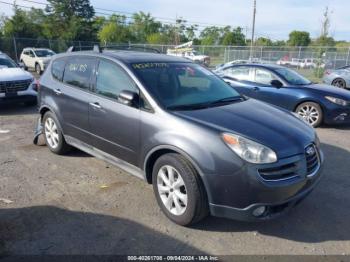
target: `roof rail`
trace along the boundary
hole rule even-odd
[[[160,54],[161,53],[158,49],[154,48],[147,47],[135,45],[131,45],[130,44],[126,45],[106,45],[102,47],[103,49],[116,50],[121,50],[138,51],[149,52],[156,53]]]
[[[95,52],[102,53],[103,48],[104,49],[111,50],[119,50],[138,51],[148,52],[157,53],[161,53],[158,49],[141,46],[131,45],[107,45],[100,47],[100,46],[96,44],[97,45],[93,45],[92,51]],[[66,52],[74,52],[78,50],[74,47],[76,46],[70,46],[67,50]],[[90,48],[92,47],[90,46],[89,46]]]

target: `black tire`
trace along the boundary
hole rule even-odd
[[[332,85],[340,88],[345,89],[347,88],[345,80],[340,78],[336,78],[338,79],[333,80]]]
[[[42,71],[40,66],[37,62],[35,65],[35,72],[39,75],[40,75]]]
[[[43,133],[45,140],[46,145],[49,147],[50,151],[56,154],[61,155],[62,155],[70,151],[71,150],[71,146],[67,144],[62,133],[60,124],[59,123],[59,122],[55,116],[52,112],[49,111],[45,113],[42,123],[43,123]],[[56,147],[52,147],[47,138],[45,125],[49,118],[53,120],[57,128],[58,140],[57,146]]]
[[[158,203],[163,212],[169,219],[178,224],[183,226],[187,226],[195,223],[205,218],[208,214],[208,202],[207,197],[204,186],[197,172],[190,162],[183,157],[179,154],[175,153],[170,153],[162,156],[157,160],[154,166],[152,173],[152,179],[154,192]],[[158,190],[157,181],[158,173],[160,169],[165,166],[170,166],[175,168],[181,176],[184,182],[186,189],[187,199],[187,205],[185,210],[183,214],[179,215],[174,215],[167,209],[163,203]]]
[[[28,71],[28,68],[24,63],[22,59],[20,62],[24,64],[24,67],[23,69],[26,71]]]
[[[304,116],[300,113],[303,108],[310,107],[316,110],[318,114],[318,119],[315,121],[311,121],[313,122],[308,121],[310,125],[314,127],[315,128],[321,125],[323,121],[323,113],[322,109],[320,105],[314,102],[305,102],[301,104],[296,108],[295,112],[301,116]]]

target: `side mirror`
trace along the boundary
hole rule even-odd
[[[283,83],[281,81],[277,80],[273,80],[270,82],[271,86],[278,88],[279,88],[283,87]]]
[[[139,101],[139,97],[138,93],[131,91],[127,90],[123,90],[118,96],[118,101],[126,105],[133,106],[138,106]]]

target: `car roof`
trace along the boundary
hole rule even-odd
[[[39,48],[29,47],[25,47],[27,48],[23,48],[23,50],[51,50],[48,48]]]
[[[56,57],[66,57],[78,55],[90,55],[105,57],[105,56],[117,59],[118,60],[127,64],[140,63],[149,62],[154,63],[165,62],[170,63],[168,62],[173,62],[190,63],[191,61],[187,59],[183,58],[164,54],[152,53],[133,51],[117,50],[119,51],[109,50],[103,50],[102,53],[91,51],[65,52],[67,53],[60,54]]]

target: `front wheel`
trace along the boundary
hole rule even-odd
[[[208,203],[204,187],[194,167],[182,156],[175,153],[170,153],[162,156],[157,160],[153,169],[152,178],[154,191],[158,204],[166,216],[175,223],[185,226],[195,223],[207,216],[208,212]]]
[[[321,108],[319,104],[312,102],[306,102],[301,104],[297,107],[297,108],[295,112],[300,116],[313,127],[317,127],[322,123],[323,119],[323,113]]]

